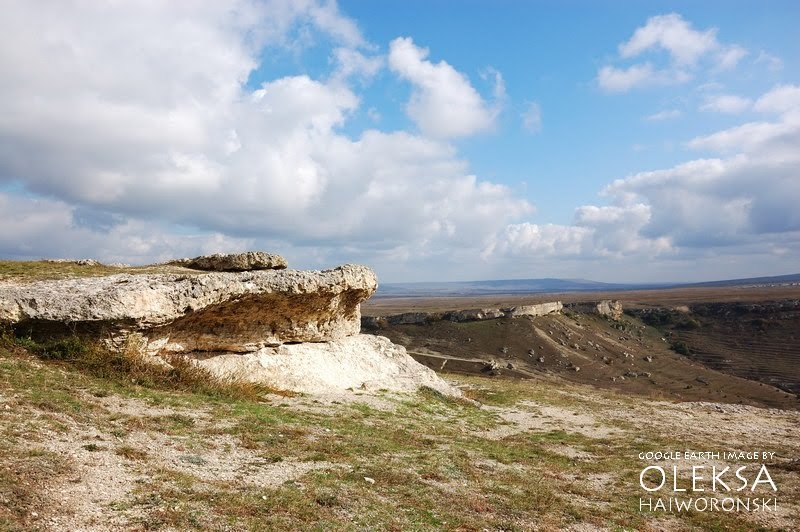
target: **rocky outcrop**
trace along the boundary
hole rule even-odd
[[[361,325],[362,329],[373,330],[384,329],[388,326],[388,322],[386,318],[381,316],[362,316],[361,321]]]
[[[205,351],[247,352],[288,342],[315,342],[336,340],[360,332],[360,304],[377,289],[377,279],[371,269],[355,265],[346,265],[326,271],[271,270],[236,273],[118,275],[16,284],[7,281],[0,286],[0,322],[12,323],[18,328],[51,332],[59,327],[105,333],[118,344],[131,333],[137,333],[145,342],[148,352],[156,354]]]
[[[103,266],[99,261],[92,259],[44,259],[43,262],[57,264],[72,264],[80,266]]]
[[[222,377],[262,383],[277,389],[291,390],[303,393],[320,393],[336,390],[354,389],[371,391],[386,390],[405,392],[414,391],[423,386],[435,389],[447,395],[460,395],[459,391],[446,383],[436,375],[434,371],[420,364],[408,355],[404,347],[394,344],[385,337],[359,334],[331,342],[291,344],[265,348],[254,352],[240,355],[230,354],[197,357],[198,363],[213,373]]]
[[[432,323],[444,320],[456,322],[465,322],[497,319],[505,317],[542,316],[561,311],[563,304],[559,301],[532,305],[519,306],[501,309],[497,308],[470,309],[439,312],[410,312],[386,316],[364,316],[361,321],[363,329],[372,330],[384,329],[391,325],[420,325]]]
[[[326,271],[266,270],[235,272],[140,273],[32,282],[0,281],[0,322],[32,336],[48,337],[75,334],[104,339],[111,348],[134,348],[163,362],[173,356],[187,356],[217,376],[263,383],[279,389],[310,393],[340,391],[350,388],[408,391],[427,386],[453,396],[461,393],[443,381],[433,371],[414,361],[403,348],[382,337],[360,334],[360,304],[378,288],[375,274],[365,266],[346,265]],[[220,264],[247,266],[281,263],[257,254],[241,254],[238,259],[222,258]]]
[[[427,323],[436,319],[436,315],[435,314],[420,312],[409,312],[385,317],[389,324],[393,325],[416,324],[422,324]]]
[[[444,320],[458,322],[477,321],[489,319],[496,319],[504,316],[505,314],[502,310],[494,308],[487,308],[485,309],[474,309],[458,310],[443,312],[410,312],[387,316],[379,319],[388,324],[393,325],[424,324]],[[380,326],[379,322],[373,322],[368,320],[366,325]]]
[[[610,318],[614,320],[618,320],[622,317],[623,309],[621,302],[617,300],[602,300],[596,304],[595,309],[596,313]]]
[[[444,319],[446,319],[457,322],[478,321],[490,319],[497,319],[505,316],[505,313],[501,310],[497,308],[485,308],[481,309],[469,309],[449,312],[445,314]]]
[[[560,312],[563,308],[563,304],[559,301],[552,302],[530,305],[525,305],[513,307],[506,310],[506,314],[511,317],[531,316],[529,317],[543,316],[548,314]]]
[[[169,264],[178,265],[193,269],[205,271],[236,272],[287,268],[287,262],[283,256],[261,252],[246,252],[234,254],[216,254],[196,257],[192,259],[181,259],[169,262]]]

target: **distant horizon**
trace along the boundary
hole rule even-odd
[[[672,281],[662,280],[624,281],[614,281],[577,277],[528,277],[468,279],[452,280],[384,281],[379,278],[379,285],[450,284],[457,284],[503,282],[558,281],[583,282],[623,286],[621,285],[634,286],[683,285],[768,279],[796,276],[800,279],[800,271],[793,273],[781,273],[773,275],[759,275],[743,277],[731,277],[711,279],[701,279]],[[33,258],[16,258],[0,257],[0,261],[4,260],[17,261],[68,261],[97,260],[103,265],[122,264],[100,260],[95,257],[39,257]],[[154,262],[142,262],[138,263],[123,263],[129,266],[137,267],[157,264]],[[302,268],[290,263],[288,269],[321,269],[319,268]],[[329,267],[334,268],[351,261],[346,261],[340,264],[334,264]],[[166,260],[173,260],[190,257],[173,257]],[[362,264],[371,268],[370,264],[367,262]],[[245,252],[233,250],[229,253]]]
[[[775,276],[800,264],[800,64],[796,40],[800,3],[786,0],[743,3],[605,0],[567,5],[536,2],[398,2],[243,0],[106,4],[6,1],[0,32],[0,257],[84,256],[110,263],[148,264],[178,257],[252,249],[278,252],[298,269],[327,269],[346,262],[369,264],[383,282],[400,283],[436,279],[586,278],[632,283],[671,282]]]
[[[641,287],[672,287],[724,283],[741,283],[749,281],[758,282],[767,282],[784,278],[796,278],[800,282],[800,272],[769,276],[764,276],[740,278],[710,279],[683,282],[653,281],[638,282],[634,283],[626,282],[602,281],[590,279],[560,278],[525,278],[503,279],[479,279],[460,281],[423,281],[401,282],[380,282],[378,287],[387,285],[394,286],[427,285],[456,285],[461,284],[466,285],[484,283],[503,283],[545,281],[583,282],[601,285],[608,285],[612,287]],[[597,290],[604,290],[598,286]]]

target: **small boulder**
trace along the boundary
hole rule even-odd
[[[287,269],[287,263],[286,259],[279,255],[262,252],[244,252],[246,253],[226,254],[221,253],[176,261],[172,263],[193,269],[205,271],[240,272],[245,271],[279,269]]]

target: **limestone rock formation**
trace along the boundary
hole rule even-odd
[[[134,332],[142,336],[149,352],[156,354],[201,351],[247,352],[288,342],[317,342],[334,340],[360,332],[360,303],[371,295],[377,287],[376,277],[369,267],[346,265],[325,271],[270,270],[236,273],[158,274],[134,275],[128,274],[17,284],[7,281],[0,285],[0,322],[15,324],[18,328],[52,332],[66,328],[109,335],[118,343]]]
[[[490,319],[497,319],[505,316],[505,313],[501,310],[497,308],[483,308],[481,309],[469,309],[450,312],[445,314],[445,319],[457,322],[478,321]]]
[[[244,252],[246,253],[226,254],[221,253],[205,256],[201,256],[191,259],[171,260],[171,264],[180,265],[188,268],[205,271],[239,272],[246,271],[276,269],[287,269],[287,262],[283,256],[261,252]]]
[[[563,305],[560,301],[520,306],[502,309],[496,308],[490,308],[455,310],[443,312],[408,312],[400,314],[376,317],[372,316],[362,316],[362,328],[369,330],[375,330],[384,329],[391,325],[422,325],[434,323],[444,320],[456,322],[466,322],[498,319],[506,317],[511,318],[525,316],[535,317],[562,311]]]
[[[554,302],[544,303],[538,304],[517,306],[506,310],[506,315],[511,317],[528,316],[536,317],[537,316],[543,316],[552,313],[560,312],[563,308],[563,304],[559,301]]]
[[[404,347],[394,344],[386,337],[361,334],[330,342],[290,344],[264,348],[248,354],[224,354],[196,358],[201,366],[222,377],[264,383],[277,389],[291,390],[303,393],[322,393],[332,390],[357,389],[375,391],[383,389],[403,392],[414,391],[422,386],[429,387],[448,395],[460,395],[459,391],[446,383],[436,375],[434,371],[416,362],[406,351]]]
[[[410,391],[426,386],[456,397],[462,393],[439,378],[433,371],[413,360],[403,348],[380,336],[360,335],[360,304],[378,288],[374,272],[364,266],[346,265],[327,271],[267,270],[235,272],[144,273],[30,282],[0,280],[0,324],[12,325],[17,331],[44,337],[75,333],[106,339],[112,348],[135,347],[152,357],[184,355],[219,376],[263,383],[279,389],[310,393],[343,391],[347,389]],[[264,264],[258,256],[229,264]]]
[[[598,314],[609,317],[614,320],[618,320],[622,317],[623,309],[621,302],[617,300],[601,300],[598,304],[597,302],[595,309]]]
[[[409,312],[390,316],[386,318],[388,322],[393,325],[410,324],[424,324],[436,320],[436,316],[434,314],[422,312]]]

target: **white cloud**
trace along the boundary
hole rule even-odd
[[[794,85],[779,85],[774,88],[759,98],[756,102],[754,108],[758,111],[763,112],[784,113],[786,112],[800,110],[800,86]]]
[[[253,239],[230,237],[218,232],[195,234],[177,233],[156,222],[135,220],[128,220],[107,228],[99,229],[76,223],[76,208],[65,202],[57,200],[30,198],[0,193],[0,255],[13,258],[63,257],[68,258],[102,258],[107,262],[142,263],[207,253],[228,252],[253,248]]]
[[[800,195],[800,120],[800,90],[795,86],[777,86],[757,100],[756,110],[779,113],[775,120],[747,123],[693,139],[687,143],[688,148],[713,152],[717,157],[690,160],[667,169],[636,173],[613,182],[602,193],[612,204],[603,206],[585,205],[577,208],[572,225],[513,224],[496,234],[487,250],[505,257],[535,259],[555,257],[580,259],[606,257],[634,264],[646,258],[657,257],[672,261],[725,255],[740,262],[756,256],[786,268],[800,259],[800,211],[796,208]]]
[[[705,136],[697,137],[688,142],[688,146],[693,149],[708,150],[724,154],[741,153],[766,159],[780,160],[791,159],[797,159],[797,143],[800,139],[800,117],[786,114],[782,119],[775,122],[750,122]]]
[[[766,65],[767,69],[773,72],[776,72],[782,70],[784,65],[782,60],[778,57],[761,50],[755,61],[756,64],[762,64]]]
[[[613,92],[625,92],[635,87],[652,83],[661,75],[656,73],[650,63],[643,63],[645,64],[634,65],[627,68],[618,68],[611,66],[603,66],[598,73],[597,80],[601,88]]]
[[[699,58],[717,47],[716,29],[712,29],[701,32],[693,29],[690,24],[677,14],[671,14],[655,16],[648,19],[645,25],[636,29],[630,40],[619,45],[620,56],[624,58],[635,57],[650,49],[654,48],[666,50],[677,63],[689,65],[696,63]]]
[[[359,78],[360,80],[367,81],[374,77],[384,66],[384,58],[380,56],[366,56],[359,51],[353,48],[339,47],[333,52],[337,68],[334,74],[334,78],[344,81],[353,76]]]
[[[522,114],[523,125],[526,130],[532,133],[539,133],[542,128],[541,106],[536,102],[528,102],[526,110]]]
[[[748,55],[748,51],[739,45],[732,45],[725,47],[721,47],[717,54],[717,59],[718,63],[716,67],[717,70],[729,70],[735,68],[741,60]]]
[[[465,76],[443,60],[435,64],[427,60],[430,50],[416,46],[411,38],[397,38],[390,43],[389,64],[390,68],[403,78],[411,82],[414,88],[406,109],[409,116],[418,126],[424,134],[438,138],[460,137],[491,129],[499,112],[499,108],[489,105],[473,87]]]
[[[337,40],[344,43],[353,48],[367,45],[356,23],[351,19],[342,15],[339,11],[336,0],[321,1],[307,0],[284,0],[279,3],[290,6],[299,11],[307,11],[310,19],[317,27]]]
[[[55,3],[48,18],[29,1],[7,5],[0,23],[0,186],[12,182],[23,190],[4,194],[0,254],[19,256],[90,254],[98,258],[139,262],[163,256],[268,244],[304,257],[303,246],[316,247],[318,256],[401,256],[403,247],[420,256],[480,249],[492,233],[532,209],[506,188],[473,177],[452,146],[443,141],[401,131],[390,133],[373,130],[347,135],[342,128],[362,104],[348,79],[374,75],[381,66],[354,24],[337,12],[335,2],[240,1],[227,2],[88,4]],[[411,60],[399,61],[414,80],[419,111],[445,97],[456,100],[421,121],[421,131],[444,136],[467,134],[490,127],[496,112],[481,99],[463,76],[444,63],[430,64],[408,40]],[[333,42],[330,77],[317,79],[302,74],[271,79],[254,88],[247,83],[264,47],[291,46],[300,30]],[[14,220],[30,221],[25,232]],[[18,212],[8,206],[28,205]]]
[[[650,121],[661,121],[673,119],[680,117],[683,113],[677,109],[666,109],[647,116],[645,118]]]
[[[480,74],[481,78],[486,81],[491,82],[493,87],[492,93],[495,101],[495,105],[498,106],[502,104],[507,97],[505,81],[501,72],[490,66],[482,70]]]
[[[748,54],[747,50],[736,44],[724,44],[718,41],[716,27],[703,31],[692,28],[691,24],[678,14],[670,13],[649,18],[644,25],[636,29],[629,40],[620,44],[618,48],[620,58],[628,60],[659,51],[666,52],[669,60],[662,66],[656,67],[651,60],[634,64],[627,67],[604,66],[598,71],[597,80],[600,87],[611,92],[624,92],[636,87],[682,83],[692,78],[694,73],[703,63],[712,71],[728,70],[736,67],[740,60]]]
[[[538,224],[522,223],[509,225],[505,229],[484,251],[484,256],[488,257],[494,254],[500,254],[514,257],[535,255],[558,256],[578,255],[582,252],[585,240],[591,234],[591,230],[579,227],[550,224],[542,225]]]
[[[732,114],[738,114],[748,109],[753,105],[750,99],[735,95],[727,94],[719,94],[706,97],[705,102],[700,108],[701,111],[707,111]]]
[[[496,255],[519,258],[530,257],[571,258],[621,258],[629,256],[652,257],[675,252],[669,237],[649,237],[641,233],[651,219],[650,206],[642,204],[633,204],[625,206],[582,206],[576,209],[573,225],[519,223],[511,224],[493,238],[483,252],[484,258]]]

